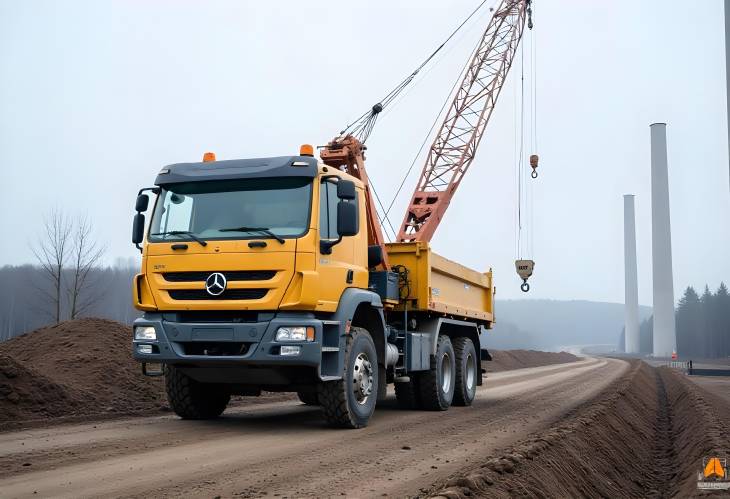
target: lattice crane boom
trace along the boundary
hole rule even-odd
[[[526,17],[531,29],[531,0],[503,0],[495,12],[465,72],[464,76],[430,149],[420,177],[397,237],[398,242],[429,241],[433,235],[462,179],[472,162],[517,51],[524,29]]]

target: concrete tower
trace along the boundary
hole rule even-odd
[[[730,0],[725,0],[724,6],[725,28],[726,72],[726,102],[727,108],[728,130],[728,147],[730,151]]]
[[[638,302],[638,289],[636,247],[634,195],[626,194],[624,198],[624,250],[625,272],[625,353],[639,353],[640,346]]]
[[[666,123],[655,123],[650,125],[651,137],[651,172],[652,218],[653,324],[653,354],[657,357],[669,357],[676,349],[676,344],[671,239],[666,133]]]

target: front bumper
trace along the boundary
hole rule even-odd
[[[255,322],[182,322],[177,320],[177,314],[155,313],[146,313],[134,322],[134,326],[153,326],[156,332],[156,340],[133,340],[133,356],[138,362],[180,365],[193,367],[236,366],[286,366],[319,367],[322,357],[323,323],[312,314],[279,312],[275,314],[266,314],[266,319]],[[315,330],[315,338],[313,342],[301,341],[275,342],[276,329],[285,326],[312,326]],[[301,347],[298,355],[280,355],[281,345]],[[151,345],[153,353],[140,353],[139,345]]]

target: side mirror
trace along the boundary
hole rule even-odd
[[[353,236],[357,234],[359,230],[357,204],[344,201],[340,201],[337,206],[337,231],[339,236],[342,237]]]
[[[348,180],[339,180],[337,183],[337,197],[342,200],[352,200],[356,199],[356,191],[355,182]]]
[[[343,237],[354,236],[359,232],[358,210],[357,206],[354,202],[340,201],[337,205],[337,231],[339,237],[335,240],[320,240],[320,250],[322,254],[331,254],[332,247],[340,243]]]
[[[144,212],[147,210],[149,202],[149,196],[145,194],[139,194],[136,200],[135,209],[138,213]]]
[[[139,249],[139,244],[143,241],[144,237],[145,215],[141,213],[137,213],[133,219],[132,241]]]

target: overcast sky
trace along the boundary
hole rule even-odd
[[[110,259],[136,255],[130,241],[134,199],[138,188],[151,185],[162,164],[200,160],[204,151],[214,151],[220,159],[296,154],[301,143],[323,144],[403,79],[479,4],[478,0],[252,2],[238,1],[70,1],[0,0],[0,265],[32,262],[30,246],[37,238],[43,216],[56,205],[71,214],[89,214]],[[636,193],[640,303],[651,305],[650,122],[667,122],[675,297],[688,285],[716,287],[722,279],[730,280],[730,221],[722,0],[674,1],[644,0],[619,1],[535,0],[535,28],[523,41],[526,82],[536,81],[537,146],[527,132],[525,154],[540,154],[540,177],[531,184],[532,242],[523,256],[534,256],[536,266],[529,297],[623,302],[623,193]],[[517,86],[520,67],[515,64],[476,157],[432,243],[441,255],[480,270],[494,267],[498,298],[523,298],[514,270],[515,248]],[[390,200],[489,17],[485,8],[397,103],[383,115],[368,143],[368,170],[383,201]],[[390,216],[397,228],[423,162],[420,157]],[[528,91],[526,119],[531,117]]]

